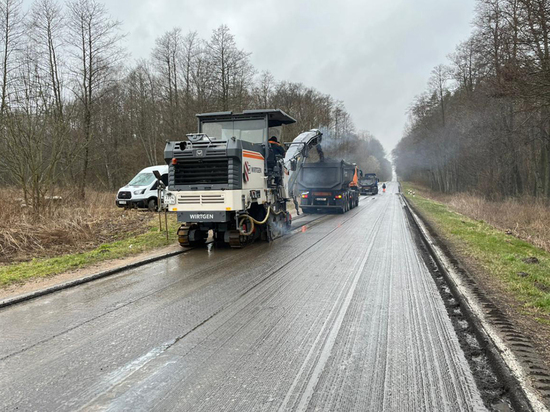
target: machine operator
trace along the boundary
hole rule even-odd
[[[279,143],[277,138],[276,136],[272,136],[269,140],[270,147],[273,151],[275,155],[276,158],[280,156],[281,158],[285,158],[286,151],[283,146]]]

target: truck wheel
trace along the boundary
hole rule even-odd
[[[153,198],[149,200],[147,204],[147,207],[149,211],[156,211],[157,209],[157,202],[155,198]]]

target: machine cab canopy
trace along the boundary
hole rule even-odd
[[[199,133],[207,135],[210,139],[226,141],[232,138],[249,142],[255,144],[267,144],[269,137],[276,136],[281,143],[282,133],[282,125],[291,124],[297,121],[279,109],[268,109],[264,110],[246,110],[241,113],[224,112],[197,114],[199,125]]]

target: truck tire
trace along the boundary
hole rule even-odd
[[[339,212],[341,214],[345,214],[347,211],[347,201],[344,200],[343,204],[340,209]]]

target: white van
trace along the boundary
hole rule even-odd
[[[119,189],[116,199],[116,205],[119,207],[129,208],[133,207],[142,208],[147,208],[150,210],[157,210],[158,201],[157,180],[153,172],[156,171],[160,172],[162,182],[166,185],[168,184],[168,165],[161,165],[148,167],[142,170],[125,186]]]

